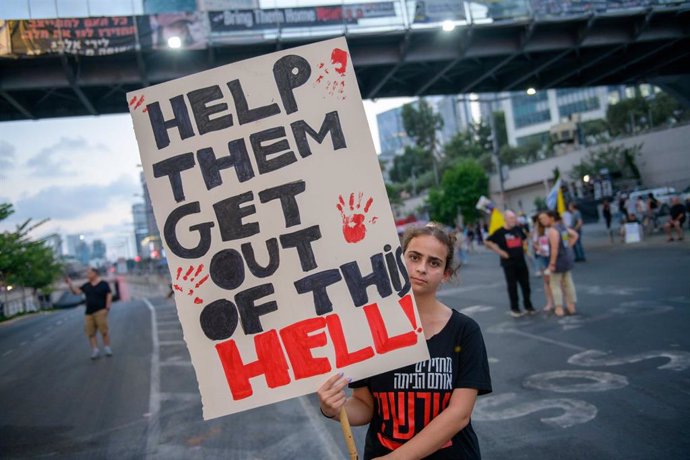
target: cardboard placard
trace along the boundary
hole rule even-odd
[[[313,392],[332,374],[341,371],[355,380],[428,359],[428,351],[407,276],[398,238],[345,38],[339,38],[246,60],[127,94],[147,183],[175,287],[177,310],[199,383],[205,420]]]

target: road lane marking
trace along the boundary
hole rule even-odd
[[[188,366],[191,367],[192,365],[191,361],[165,361],[160,363],[161,368],[162,367],[184,367]]]
[[[438,291],[437,295],[443,297],[471,291],[486,289],[486,290],[499,288],[506,285],[503,283],[491,283],[489,284],[479,284],[468,286],[464,286],[452,288],[445,289]]]
[[[557,416],[546,417],[539,420],[543,423],[560,428],[568,428],[580,424],[586,423],[594,419],[598,412],[597,407],[581,400],[567,398],[547,399],[532,401],[519,402],[516,393],[505,393],[496,395],[478,398],[472,414],[472,420],[482,422],[507,420],[521,417],[545,410],[553,414],[553,409],[559,409],[564,412]]]
[[[146,459],[149,460],[153,459],[157,450],[160,436],[160,407],[161,403],[160,386],[160,361],[158,335],[156,312],[154,307],[148,299],[144,298],[143,300],[151,314],[151,329],[152,345],[151,364],[150,387],[149,410],[149,421],[147,430],[146,445]]]
[[[178,321],[159,321],[158,324],[158,326],[166,326],[171,325],[180,326],[180,322]]]
[[[578,351],[583,351],[587,350],[586,348],[560,341],[518,330],[511,326],[512,323],[506,323],[504,322],[487,328],[487,332],[492,333],[508,333],[556,345],[565,348]]]
[[[160,393],[161,400],[170,401],[200,402],[201,402],[201,397],[199,393],[183,392],[178,393]]]
[[[663,358],[670,360],[665,364],[657,367],[658,369],[682,371],[690,367],[690,353],[683,351],[667,351],[661,350],[644,352],[626,356],[618,357],[612,356],[605,352],[597,350],[588,350],[572,356],[567,360],[569,364],[587,367],[614,366],[618,366],[642,361],[650,359]]]

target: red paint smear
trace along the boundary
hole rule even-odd
[[[334,70],[340,74],[344,76],[346,70],[348,58],[347,52],[338,48],[332,49],[331,57],[331,61],[334,66]]]
[[[365,206],[364,211],[365,213],[368,212],[369,209],[373,202],[373,198],[370,197],[367,201]]]
[[[174,283],[173,288],[176,290],[180,292],[183,292],[183,290],[179,285],[175,284]]]
[[[139,100],[134,108],[134,110],[138,109],[140,106],[144,101],[144,96],[141,96]]]
[[[197,288],[202,285],[202,284],[206,282],[206,281],[209,277],[209,275],[207,273],[197,284],[196,282],[195,288]]]
[[[198,297],[197,296],[194,300],[195,305],[196,304],[200,304],[203,303],[203,300]]]
[[[144,112],[144,113],[148,111],[148,107],[145,108],[141,111]]]
[[[182,267],[178,267],[177,272],[176,280],[179,280],[180,275],[182,271]]]
[[[203,270],[204,266],[203,264],[200,264],[196,271],[194,275],[194,277],[197,277],[200,273]]]
[[[129,106],[133,105],[136,101],[136,100],[137,99],[135,95],[130,101],[129,104]]]
[[[193,265],[190,265],[190,266],[185,275],[182,279],[186,281],[194,269]]]
[[[354,210],[354,192],[350,194],[349,202],[349,206],[351,210]]]

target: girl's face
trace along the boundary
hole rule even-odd
[[[545,213],[541,213],[538,218],[541,225],[546,228],[546,227],[550,227],[552,223],[552,219],[549,215]]]
[[[432,235],[420,235],[410,240],[404,255],[407,269],[412,287],[414,295],[435,293],[441,283],[447,280],[450,275],[450,270],[446,270],[446,259],[448,255],[448,247]]]

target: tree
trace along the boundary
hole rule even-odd
[[[429,194],[429,208],[431,219],[449,225],[454,225],[459,211],[461,213],[465,222],[470,223],[475,222],[481,213],[474,207],[480,196],[488,194],[488,177],[482,166],[474,159],[464,159],[445,171],[440,187],[432,189]]]
[[[677,115],[683,115],[683,110],[678,101],[666,93],[662,92],[656,94],[654,99],[649,103],[649,114],[651,118],[650,123],[654,126],[663,125],[669,121],[677,118]]]
[[[415,109],[415,104],[405,104],[402,108],[402,116],[404,128],[408,136],[414,140],[417,148],[430,158],[432,166],[434,169],[434,176],[438,186],[438,158],[436,132],[443,128],[443,120],[441,116],[433,111],[432,107],[422,98],[417,103]]]
[[[59,276],[62,270],[61,264],[55,260],[52,250],[42,240],[31,240],[27,234],[46,221],[42,221],[32,225],[30,218],[12,231],[3,231],[0,235],[0,280],[5,284],[12,284],[32,288],[34,292],[48,288]],[[11,204],[0,204],[0,222],[14,213]]]
[[[492,112],[492,116],[494,117],[494,124],[499,148],[508,145],[508,137],[505,117],[505,113],[502,111]]]
[[[636,162],[642,148],[642,144],[627,147],[622,145],[610,145],[600,149],[592,150],[586,157],[581,160],[579,164],[574,166],[570,173],[571,178],[575,180],[579,180],[586,175],[593,176],[599,175],[602,169],[607,169],[612,176],[624,179],[633,179],[639,182],[641,176],[638,168]]]
[[[401,183],[405,182],[413,176],[429,170],[432,166],[432,161],[430,156],[428,156],[424,150],[418,147],[406,146],[403,154],[395,157],[393,161],[393,165],[389,174],[392,181],[397,183]]]
[[[506,145],[502,147],[499,154],[503,165],[512,166],[526,165],[534,162],[538,160],[540,151],[542,147],[540,143],[534,142],[516,147]]]
[[[612,135],[618,135],[624,133],[633,133],[635,127],[640,121],[642,117],[648,117],[648,103],[643,97],[637,96],[633,98],[626,99],[608,107],[606,117],[608,125]]]

